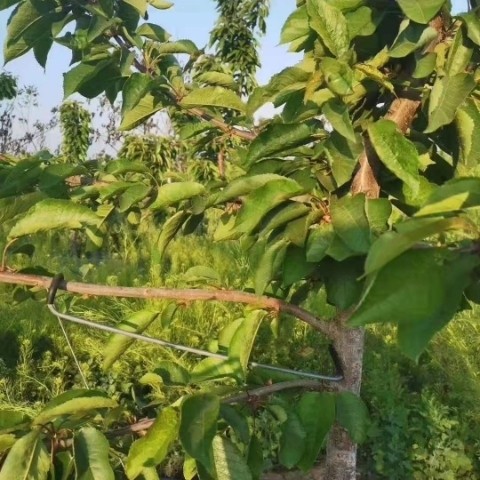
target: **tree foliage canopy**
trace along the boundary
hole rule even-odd
[[[148,22],[147,8],[170,8],[170,3],[159,0],[100,0],[96,2],[12,0],[2,6],[16,5],[8,24],[5,57],[8,62],[31,50],[43,67],[54,41],[71,50],[72,66],[64,75],[65,97],[78,93],[89,99],[105,93],[111,102],[122,95],[122,129],[132,129],[163,109],[192,122],[180,122],[179,137],[197,140],[198,151],[205,152],[207,143],[219,156],[227,153],[231,171],[202,184],[178,175],[163,185],[144,180],[139,162],[114,162],[106,167],[108,183],[67,192],[42,182],[49,167],[38,157],[0,169],[0,184],[7,217],[12,222],[11,239],[50,228],[87,227],[90,237],[98,242],[105,233],[105,219],[114,212],[128,214],[137,210],[168,213],[158,241],[158,260],[178,231],[190,232],[210,208],[223,213],[214,235],[216,240],[239,239],[250,250],[255,271],[255,294],[269,294],[300,305],[310,290],[325,287],[328,301],[340,312],[351,311],[349,327],[391,322],[397,326],[399,345],[406,354],[416,360],[434,335],[471,301],[477,301],[479,284],[478,227],[474,215],[480,204],[479,156],[480,103],[479,74],[480,19],[477,10],[453,16],[448,0],[300,0],[280,32],[281,42],[304,56],[300,62],[277,73],[266,85],[254,88],[253,73],[259,57],[250,56],[255,30],[265,31],[266,3],[249,1],[219,3],[220,19],[211,37],[219,55],[211,70],[201,70],[205,52],[189,40],[174,40],[163,27]],[[223,410],[216,395],[199,393],[182,400],[180,421],[172,410],[163,410],[164,424],[154,426],[159,444],[154,446],[149,436],[139,440],[151,454],[147,459],[142,448],[134,444],[127,462],[127,475],[133,479],[152,463],[161,463],[172,439],[178,437],[202,478],[252,478],[253,464],[248,466],[232,444],[216,435],[217,419]],[[286,423],[279,459],[286,466],[310,469],[336,416],[355,441],[363,439],[363,407],[347,395],[309,394],[302,396]],[[230,345],[230,362],[215,366],[216,375],[242,375],[252,344],[238,339],[254,338],[259,319],[254,312],[244,319]],[[254,116],[258,109],[270,102],[282,112],[257,126]],[[246,31],[230,35],[222,16],[243,15],[237,26]],[[79,445],[94,446],[104,440],[86,430],[78,438]],[[30,209],[32,194],[57,197],[45,200]],[[327,412],[314,427],[308,422],[319,409]],[[223,470],[230,462],[236,468],[227,477]],[[37,447],[36,436],[22,439]],[[55,174],[63,181],[71,171]],[[338,324],[334,341],[344,332]],[[48,224],[54,214],[58,224]]]

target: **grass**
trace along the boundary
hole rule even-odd
[[[479,309],[474,309],[463,313],[438,335],[416,365],[405,357],[396,348],[394,328],[386,326],[368,328],[363,395],[372,416],[368,440],[360,449],[362,478],[409,479],[480,479],[480,338]],[[213,244],[204,236],[182,237],[172,243],[161,266],[151,266],[155,235],[148,230],[146,234],[151,241],[138,245],[134,237],[127,235],[121,236],[115,251],[107,257],[78,259],[74,256],[49,255],[55,245],[57,249],[66,243],[47,236],[37,243],[37,249],[32,259],[21,256],[13,260],[20,266],[45,264],[52,273],[62,271],[68,279],[116,285],[177,286],[199,286],[198,278],[190,274],[193,266],[204,265],[218,274],[218,287],[242,289],[251,286],[252,278],[248,260],[237,242]],[[56,319],[34,298],[12,305],[12,287],[0,287],[0,405],[11,405],[26,411],[38,411],[45,402],[68,388],[83,386]],[[184,387],[167,389],[143,376],[163,361],[174,361],[188,368],[196,365],[197,358],[138,342],[106,373],[100,368],[107,335],[67,324],[67,330],[90,386],[105,389],[139,416],[151,414],[155,406],[177,398]],[[287,319],[264,322],[253,355],[255,361],[314,371],[328,369],[325,340],[306,326]],[[246,313],[239,305],[195,302],[179,308],[170,324],[163,327],[158,321],[147,330],[150,335],[199,348],[213,348],[220,329]],[[166,302],[95,298],[84,298],[61,295],[58,300],[59,306],[79,316],[114,325],[135,311],[146,307],[165,308]],[[264,448],[267,454],[275,450],[278,440],[272,433],[273,418],[261,410],[256,416],[257,428],[263,432]],[[332,315],[331,308],[326,303],[324,291],[310,293],[306,306],[322,316]],[[178,459],[174,454],[167,470],[174,474]],[[22,298],[22,290],[17,289],[15,298]],[[43,291],[35,295],[41,299]]]

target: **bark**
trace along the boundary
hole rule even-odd
[[[360,392],[362,376],[364,345],[364,330],[360,328],[353,329],[348,327],[347,322],[351,312],[342,312],[337,320],[338,330],[333,343],[340,356],[340,360],[345,377],[343,381],[338,385],[340,391],[349,391],[358,395]],[[356,480],[356,469],[357,447],[348,434],[340,425],[336,423],[329,435],[327,446],[326,469],[325,479],[332,480]]]

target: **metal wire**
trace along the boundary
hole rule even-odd
[[[86,388],[89,389],[89,386],[78,359],[76,355],[74,350],[67,333],[62,320],[60,316],[57,313],[57,319],[60,327],[62,331],[75,363],[83,383]]]
[[[156,345],[194,354],[198,356],[213,358],[224,360],[229,360],[228,356],[169,342],[159,339],[140,334],[129,332],[113,327],[95,323],[91,321],[80,318],[57,311],[53,302],[47,304],[49,309],[57,318],[99,330],[120,335],[137,340]],[[325,375],[309,372],[299,371],[270,365],[251,362],[249,366],[255,368],[259,368],[313,379],[334,382],[338,382],[344,379],[342,374],[330,375]]]

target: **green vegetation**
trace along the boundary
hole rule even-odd
[[[480,18],[477,11],[453,16],[449,1],[299,0],[280,33],[280,40],[304,58],[276,75],[265,86],[257,86],[254,73],[258,65],[257,36],[265,31],[269,2],[217,0],[219,19],[211,34],[211,54],[187,39],[175,40],[161,26],[148,22],[148,7],[164,10],[173,6],[164,0],[101,0],[96,4],[65,0],[7,0],[0,9],[15,5],[6,33],[4,56],[8,62],[30,51],[43,67],[54,42],[72,51],[72,65],[64,77],[64,94],[107,98],[119,115],[121,131],[137,131],[124,139],[117,158],[86,159],[91,135],[89,112],[73,102],[59,108],[64,137],[61,157],[45,151],[0,156],[0,281],[5,284],[4,371],[0,413],[0,479],[69,480],[158,479],[164,475],[204,480],[255,480],[272,469],[293,470],[296,477],[318,470],[328,480],[355,480],[360,469],[366,478],[477,478],[480,471],[476,305],[480,303],[480,192],[478,130],[480,126]],[[195,356],[132,341],[145,333],[197,348]],[[171,134],[162,139],[138,130],[160,112],[170,121]],[[87,329],[65,324],[53,306],[93,321]],[[282,111],[257,126],[254,113],[270,101]],[[6,100],[17,94],[13,79],[0,76],[0,93]],[[252,360],[293,368],[297,373],[268,370]],[[107,337],[92,328],[103,324],[116,325]],[[323,378],[297,374],[299,369],[330,374]],[[209,350],[207,358],[197,359],[198,349]]]

